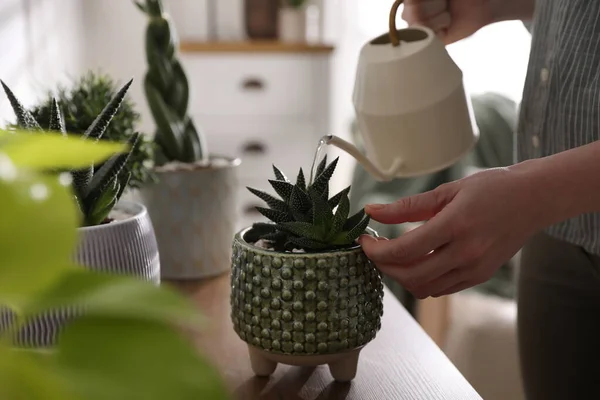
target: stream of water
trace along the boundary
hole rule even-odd
[[[317,168],[319,161],[320,163],[321,154],[325,148],[327,144],[327,140],[330,136],[323,136],[319,141],[316,149],[311,168],[310,172],[309,185],[313,184],[313,179],[316,178],[315,173],[315,169]]]

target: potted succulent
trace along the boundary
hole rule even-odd
[[[307,33],[307,21],[306,0],[282,0],[279,12],[278,24],[279,40],[286,42],[305,42]]]
[[[83,135],[91,124],[102,111],[108,102],[118,93],[120,86],[107,74],[90,70],[71,82],[67,85],[58,85],[55,90],[47,92],[40,102],[28,110],[37,121],[49,121],[54,101],[56,101],[63,113],[62,117],[67,132],[71,135]],[[154,181],[153,168],[153,142],[144,135],[139,135],[137,145],[131,151],[128,163],[128,169],[131,174],[125,193],[127,195],[127,189],[138,189],[147,183]],[[136,133],[141,117],[133,101],[128,97],[124,97],[120,105],[118,113],[114,115],[110,123],[106,128],[100,140],[115,142],[128,142]],[[102,162],[95,167],[102,168]]]
[[[154,136],[157,183],[146,185],[141,191],[141,196],[150,213],[156,232],[160,251],[162,279],[195,279],[213,276],[228,271],[231,254],[230,240],[235,232],[238,215],[236,198],[237,170],[241,160],[220,155],[210,154],[203,134],[197,130],[192,119],[188,114],[189,87],[186,75],[177,55],[178,44],[174,27],[160,0],[148,0],[135,3],[149,18],[146,34],[146,46],[148,69],[144,83],[145,94],[157,128]]]
[[[356,240],[362,234],[377,235],[368,226],[370,219],[362,210],[349,217],[349,187],[329,199],[329,181],[337,164],[337,159],[328,165],[326,156],[318,166],[314,181],[307,184],[301,168],[294,185],[274,165],[275,179],[269,181],[279,198],[253,188],[247,188],[267,204],[267,208],[257,207],[258,211],[272,222],[259,222],[238,232],[233,241],[231,288],[232,319],[235,331],[248,345],[252,368],[257,375],[269,375],[275,370],[277,363],[308,366],[328,364],[332,375],[338,381],[351,381],[356,373],[360,350],[375,337],[380,328],[383,311],[383,286],[380,273],[364,253]]]
[[[77,263],[95,271],[128,275],[156,284],[160,284],[160,269],[158,249],[151,220],[144,206],[133,202],[118,202],[131,176],[128,166],[130,155],[138,142],[139,134],[135,133],[130,139],[128,150],[112,156],[98,168],[92,166],[77,170],[59,171],[72,181],[72,191],[80,212],[79,244],[73,258]],[[46,346],[52,344],[63,322],[75,315],[76,311],[69,309],[50,313],[32,321],[20,332],[19,343],[26,346]],[[130,80],[126,85],[121,88],[92,123],[81,137],[85,140],[96,141],[100,139],[117,111],[131,84]],[[2,82],[3,87],[17,118],[17,124],[23,131],[43,131],[42,126],[23,106],[9,88]],[[60,106],[54,101],[47,126],[49,131],[59,132],[67,136]],[[0,331],[11,321],[10,315],[0,315]]]

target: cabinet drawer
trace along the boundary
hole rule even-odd
[[[221,55],[217,56],[201,54],[203,55],[186,55],[182,58],[189,77],[190,95],[190,112],[215,115],[311,115],[327,108],[328,62],[321,56],[279,55],[275,56],[237,55]]]
[[[318,124],[305,118],[273,118],[267,119],[252,117],[223,118],[212,116],[200,116],[195,118],[196,122],[206,134],[210,153],[239,157],[242,161],[238,175],[242,178],[256,178],[262,181],[262,185],[268,185],[267,179],[274,179],[272,164],[276,166],[294,182],[301,166],[307,179],[318,142],[322,134],[317,128]]]

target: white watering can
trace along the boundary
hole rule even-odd
[[[380,36],[365,44],[360,52],[353,97],[358,127],[364,142],[368,158],[349,142],[332,135],[324,137],[324,143],[338,147],[351,155],[378,181],[389,181],[395,178],[413,177],[442,170],[457,162],[473,148],[479,136],[470,101],[465,92],[461,71],[448,54],[444,45],[430,28],[416,26],[397,30],[395,21],[398,8],[403,0],[395,0],[389,18],[389,33]]]

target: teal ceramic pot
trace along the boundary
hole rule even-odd
[[[359,350],[374,339],[381,326],[381,318],[383,314],[383,287],[381,274],[358,245],[347,250],[318,253],[282,253],[262,249],[246,242],[243,236],[252,228],[246,228],[236,235],[233,242],[231,285],[231,316],[236,333],[248,344],[253,370],[258,375],[269,375],[275,370],[277,363],[310,366],[328,364],[335,380],[346,381],[353,379],[356,374]],[[369,234],[376,236],[375,232],[369,229]]]

